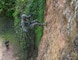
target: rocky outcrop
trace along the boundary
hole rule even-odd
[[[77,28],[78,22],[77,24],[78,16],[78,12],[77,14],[78,10],[77,12],[78,8],[78,1],[76,0],[46,0],[46,4],[45,17],[45,22],[47,22],[47,24],[48,25],[44,26],[44,31],[43,36],[41,40],[41,42],[39,48],[37,60],[76,60],[78,59],[77,56],[78,56],[77,52],[74,48],[74,41],[76,37],[77,33]]]

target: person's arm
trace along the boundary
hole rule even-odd
[[[32,15],[28,15],[27,17],[26,15],[26,18],[30,18],[31,16]]]

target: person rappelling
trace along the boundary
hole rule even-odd
[[[32,29],[36,26],[41,26],[45,25],[45,23],[41,23],[37,20],[31,20],[30,22],[29,18],[31,18],[31,15],[27,16],[26,14],[22,14],[21,17],[21,23],[23,31],[28,32],[28,29]]]

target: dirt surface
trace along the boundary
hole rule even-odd
[[[10,44],[10,49],[8,51],[5,46],[2,38],[0,38],[0,60],[16,60],[17,57],[14,57],[14,53],[13,48]]]

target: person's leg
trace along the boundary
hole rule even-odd
[[[36,26],[43,26],[45,24],[36,22],[31,24],[30,24],[29,28],[31,29],[35,27]]]
[[[35,25],[40,26],[44,26],[46,24],[44,23],[36,22],[31,25],[37,26]]]
[[[37,25],[39,24],[36,22],[34,23],[30,24],[29,28],[32,29],[33,28]]]
[[[40,22],[37,20],[33,20],[32,19],[31,24],[33,23]]]

